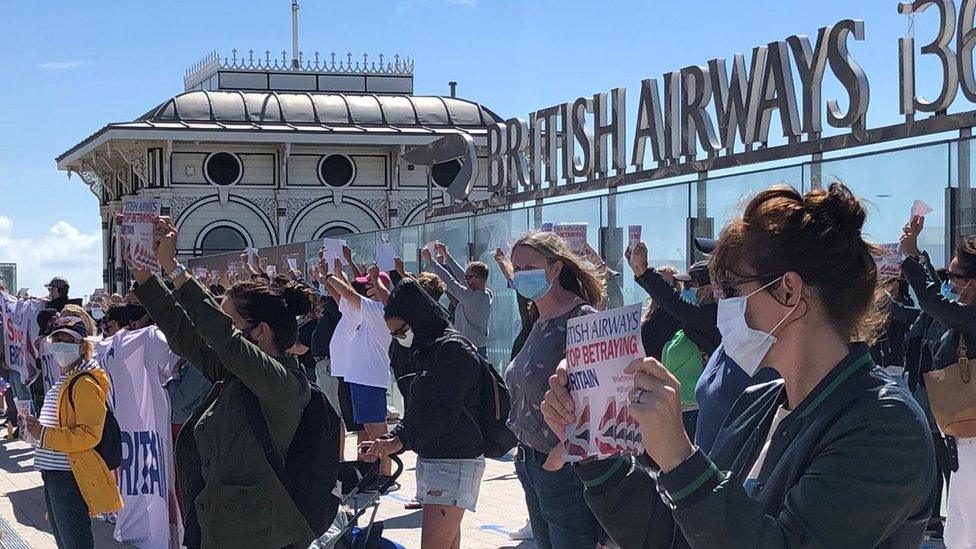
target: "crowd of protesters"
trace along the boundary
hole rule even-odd
[[[694,239],[700,259],[684,271],[652,263],[647,244],[633,241],[623,259],[646,294],[640,337],[646,357],[629,364],[635,383],[628,396],[646,452],[568,463],[562,448],[567,426],[579,420],[567,383],[567,324],[574,318],[623,305],[623,277],[587,244],[579,255],[553,231],[533,231],[494,253],[495,265],[459,262],[440,241],[419,250],[422,272],[410,273],[400,259],[386,272],[343,249],[342,257],[327,257],[325,248],[305,270],[269,267],[245,252],[239,272],[190,272],[176,255],[177,228],[164,216],[156,221],[156,270],[130,266],[134,282],[128,295],[100,295],[82,304],[61,276],[50,281],[45,299],[3,294],[4,336],[21,342],[20,366],[8,365],[13,347],[3,343],[4,408],[9,434],[34,444],[34,467],[41,471],[48,519],[59,547],[92,547],[91,517],[117,521],[116,538],[143,547],[305,547],[316,542],[337,511],[330,483],[339,477],[347,433],[356,433],[356,460],[377,468],[364,492],[399,490],[392,465],[401,451],[417,453],[416,495],[406,507],[422,509],[422,548],[460,548],[462,518],[476,510],[488,456],[512,449],[530,520],[513,538],[532,538],[538,548],[653,547],[919,547],[926,538],[945,538],[948,548],[976,546],[976,392],[961,393],[976,346],[976,238],[962,238],[947,269],[938,270],[917,244],[925,218],[914,216],[902,230],[900,275],[878,270],[879,249],[862,237],[867,211],[845,185],[838,183],[803,194],[782,185],[758,193],[715,239]],[[496,268],[515,295],[518,319],[507,365],[499,377],[487,360],[492,312],[501,293],[488,287],[490,269]],[[152,447],[158,491],[149,491],[126,469],[141,443]],[[510,397],[500,436],[488,401],[501,390]],[[390,390],[403,395],[403,408],[392,422]]]

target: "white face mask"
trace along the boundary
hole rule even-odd
[[[62,369],[72,365],[81,357],[81,348],[80,344],[58,342],[50,343],[50,351],[56,361]]]
[[[717,326],[722,336],[722,344],[727,355],[740,366],[747,375],[751,377],[757,372],[763,359],[777,339],[772,334],[749,327],[746,318],[748,298],[780,281],[784,277],[779,277],[746,296],[721,299],[718,303]],[[796,309],[799,304],[799,300],[772,330],[774,333]]]
[[[408,348],[412,347],[412,345],[414,338],[414,333],[411,328],[403,333],[401,337],[395,337],[396,342],[402,346]]]

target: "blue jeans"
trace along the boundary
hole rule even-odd
[[[569,463],[553,473],[542,468],[546,455],[520,445],[515,467],[518,477],[523,487],[535,542],[537,549],[593,549],[603,536],[601,527],[584,500],[584,487]]]
[[[59,549],[90,549],[94,547],[94,543],[88,507],[79,489],[73,473],[69,471],[41,471],[44,488],[45,500],[51,527]]]

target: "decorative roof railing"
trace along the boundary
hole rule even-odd
[[[249,50],[247,57],[238,57],[238,51],[234,48],[230,57],[222,56],[215,50],[189,67],[185,72],[184,83],[188,86],[194,85],[208,77],[215,71],[223,69],[249,71],[269,71],[344,74],[370,74],[404,76],[413,76],[414,62],[409,56],[393,55],[393,62],[387,61],[383,53],[378,55],[378,61],[369,59],[369,54],[363,53],[361,62],[358,58],[354,61],[353,54],[347,52],[345,62],[333,51],[326,60],[317,50],[311,59],[306,59],[301,51],[298,55],[297,66],[293,64],[286,51],[282,51],[280,57],[272,58],[270,50],[266,50],[263,57],[256,55],[254,49]]]

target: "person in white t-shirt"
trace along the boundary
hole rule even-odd
[[[365,431],[359,433],[359,443],[383,438],[389,432],[386,421],[387,405],[387,390],[390,384],[390,370],[389,347],[393,340],[384,318],[384,305],[389,295],[389,278],[374,265],[371,269],[368,277],[360,277],[351,282],[347,280],[337,260],[331,272],[325,275],[326,284],[339,296],[339,310],[343,314],[330,343],[330,351],[333,375],[342,377],[349,385],[355,422],[364,426]],[[380,475],[388,476],[391,472],[391,461],[383,459],[380,466]]]

